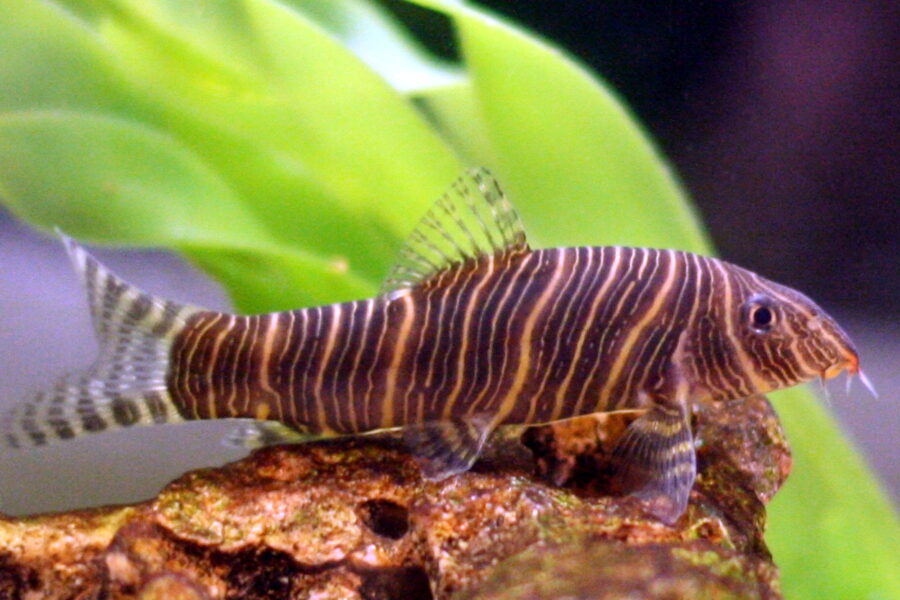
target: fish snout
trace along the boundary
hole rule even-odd
[[[859,355],[855,348],[847,344],[841,351],[842,359],[825,369],[822,374],[823,379],[830,379],[835,377],[845,370],[851,375],[857,375],[860,371],[860,366]]]

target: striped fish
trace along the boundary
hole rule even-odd
[[[592,413],[629,410],[641,413],[618,442],[612,455],[617,475],[632,493],[651,502],[660,517],[670,522],[683,512],[696,474],[694,444],[687,416],[692,406],[761,394],[819,377],[859,372],[858,354],[844,332],[824,311],[802,294],[726,262],[681,251],[622,247],[530,248],[518,217],[497,183],[485,170],[466,173],[439,199],[408,240],[380,295],[370,299],[261,315],[243,316],[178,304],[148,295],[118,278],[70,238],[62,237],[85,287],[101,351],[94,365],[84,372],[64,377],[51,389],[11,412],[0,425],[0,435],[9,447],[37,445],[116,428],[199,419],[233,418],[258,420],[270,424],[256,430],[265,442],[400,429],[428,478],[443,478],[470,468],[493,429],[507,424],[543,424]]]

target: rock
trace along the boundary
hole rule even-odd
[[[779,598],[777,573],[763,541],[764,507],[790,470],[790,455],[777,419],[764,397],[698,412],[693,426],[702,442],[698,452],[700,472],[687,513],[671,528],[647,516],[638,500],[606,495],[604,472],[610,445],[626,424],[620,417],[588,418],[575,423],[531,429],[523,436],[533,455],[518,442],[522,432],[512,428],[495,437],[487,454],[472,471],[441,482],[423,482],[415,463],[397,443],[388,439],[360,438],[266,448],[223,468],[194,471],[169,484],[154,500],[136,505],[21,518],[0,518],[0,598],[273,599],[277,598],[387,600],[474,598],[511,600],[565,598]]]
[[[745,556],[705,540],[684,541],[664,544],[650,543],[639,546],[629,546],[605,540],[582,539],[578,543],[546,548],[532,548],[500,564],[493,570],[490,579],[476,589],[463,592],[457,596],[461,600],[532,600],[561,599],[609,600],[654,598],[677,599],[715,598],[720,599],[770,598],[779,596],[771,584],[777,575],[770,562]]]

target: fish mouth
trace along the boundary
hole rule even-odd
[[[848,374],[847,385],[848,394],[850,389],[850,385],[854,376],[858,376],[859,380],[874,398],[878,398],[878,394],[874,387],[860,367],[859,356],[855,350],[849,349],[845,351],[844,360],[838,362],[822,371],[821,378],[824,381],[835,377],[846,370]]]
[[[826,380],[831,379],[837,376],[845,370],[847,371],[849,376],[857,375],[860,371],[860,367],[858,354],[852,350],[846,350],[844,360],[838,362],[822,371],[821,377]]]

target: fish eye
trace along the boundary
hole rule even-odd
[[[773,301],[765,296],[757,295],[752,297],[745,303],[744,308],[745,321],[749,324],[750,328],[757,333],[767,333],[775,324],[777,316]]]

